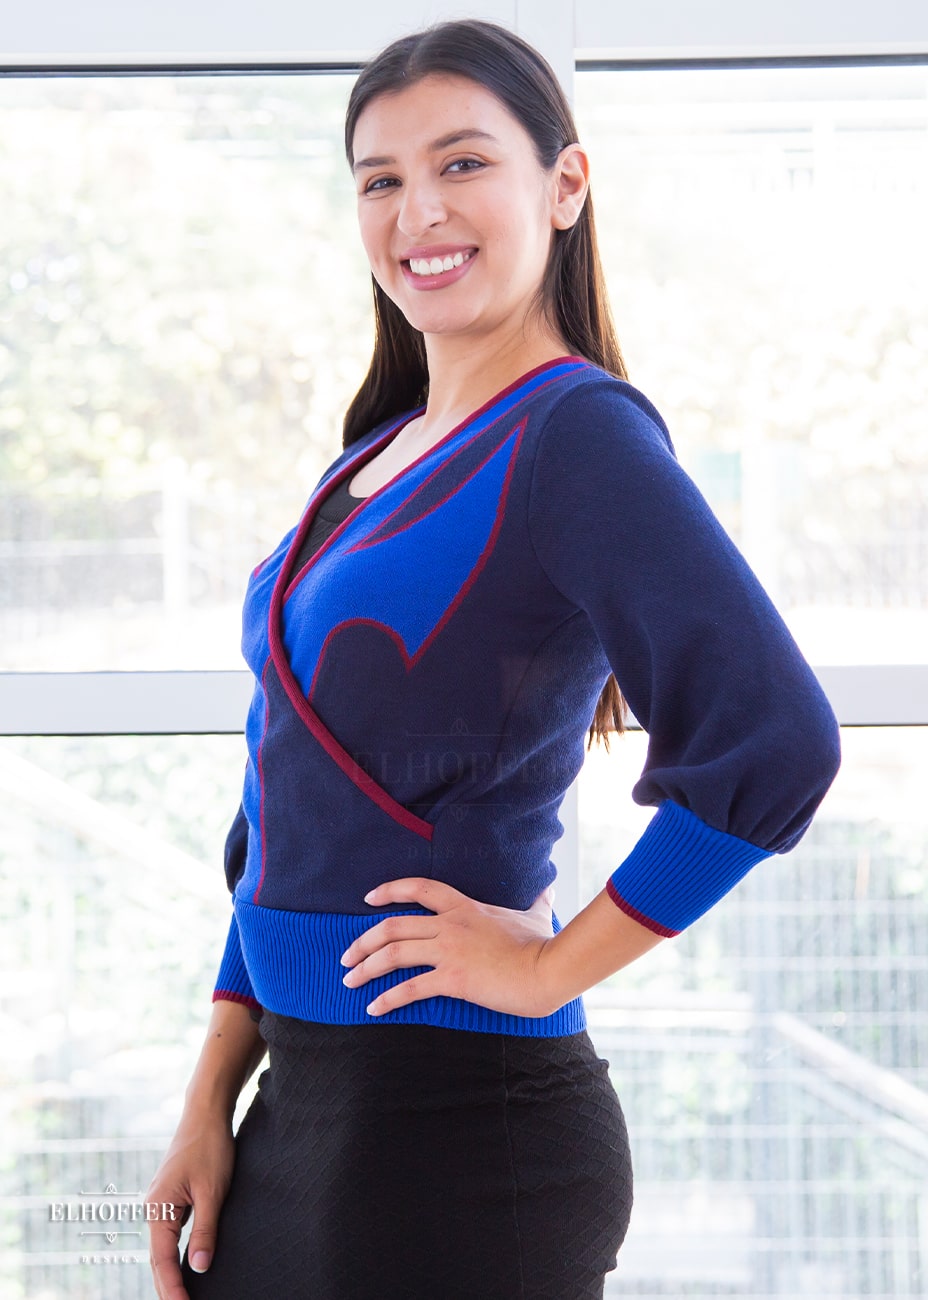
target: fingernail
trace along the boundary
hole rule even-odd
[[[364,897],[363,901],[367,902],[371,902],[370,901],[375,891],[371,889]]]
[[[208,1269],[210,1262],[210,1253],[201,1250],[194,1253],[190,1261],[193,1270],[200,1273],[204,1272]]]
[[[351,963],[347,959],[347,952],[343,953],[340,959],[340,963],[344,966],[349,966]]]

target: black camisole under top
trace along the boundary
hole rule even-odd
[[[338,526],[365,498],[351,495],[348,491],[349,476],[333,490],[322,503],[314,519],[308,534],[303,543],[291,573],[296,574]]]

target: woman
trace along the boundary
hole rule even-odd
[[[586,1032],[581,993],[701,916],[756,863],[797,843],[839,764],[836,722],[813,676],[764,593],[677,462],[661,415],[626,379],[603,292],[584,156],[567,105],[547,64],[519,39],[490,23],[458,21],[395,42],[361,72],[348,105],[345,148],[357,185],[360,228],[373,276],[378,337],[371,369],[345,420],[344,450],[322,478],[300,522],[250,578],[242,644],[255,677],[244,798],[225,851],[234,914],[208,1035],[179,1128],[147,1196],[194,1212],[184,1263],[176,1258],[181,1216],[152,1223],[152,1264],[160,1298],[260,1297],[578,1300],[600,1296],[630,1219],[631,1173],[622,1109]],[[639,842],[590,905],[561,930],[551,910],[551,846],[562,831],[556,812],[583,759],[583,737],[622,727],[623,693],[651,739],[635,799],[658,810]],[[268,1046],[270,1064],[234,1141],[229,1127],[236,1097]]]

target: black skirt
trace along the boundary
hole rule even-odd
[[[213,1262],[205,1275],[192,1272],[185,1256],[182,1275],[191,1300],[597,1300],[627,1231],[632,1202],[632,1174],[626,1127],[617,1095],[586,1031],[564,1037],[534,1038],[415,1025],[336,1026],[308,1022],[264,1012],[260,1026],[269,1048],[269,1065],[237,1134],[233,1183],[221,1213]]]

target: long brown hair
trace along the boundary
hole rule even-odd
[[[496,96],[530,135],[540,167],[549,172],[563,149],[579,139],[567,99],[548,62],[531,46],[502,26],[479,19],[444,22],[394,41],[362,69],[350,95],[345,122],[345,150],[350,167],[354,164],[353,139],[357,121],[364,108],[379,95],[400,91],[433,74],[459,75],[483,86]],[[592,202],[589,192],[577,221],[569,229],[555,229],[550,256],[537,297],[537,305],[557,328],[571,351],[620,379],[628,378],[610,311],[596,238]],[[374,351],[368,373],[344,416],[343,447],[347,447],[377,424],[426,403],[428,395],[427,357],[422,333],[414,329],[372,276],[375,324]],[[608,730],[624,731],[626,705],[614,675],[610,674],[599,698],[589,732],[588,749],[595,737],[608,745]]]

